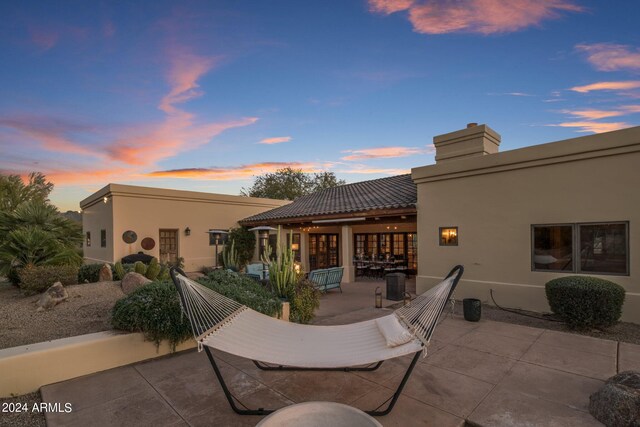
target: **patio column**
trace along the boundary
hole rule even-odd
[[[355,269],[353,265],[353,230],[351,226],[343,224],[341,232],[341,242],[342,264],[344,269],[343,280],[344,283],[351,283],[355,282]]]

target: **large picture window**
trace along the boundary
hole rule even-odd
[[[553,271],[598,274],[608,274],[629,275],[629,269],[628,222],[613,222],[609,223],[588,223],[568,224],[532,225],[532,271]]]

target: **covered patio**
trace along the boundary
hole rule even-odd
[[[240,220],[239,224],[250,227],[281,227],[282,241],[286,241],[295,252],[297,260],[305,271],[342,266],[344,270],[343,283],[384,277],[387,273],[399,271],[409,275],[417,274],[417,261],[416,186],[408,174],[346,185],[328,189],[300,198],[289,204]],[[268,243],[274,248],[277,231],[258,231],[258,243],[255,258],[259,257]]]

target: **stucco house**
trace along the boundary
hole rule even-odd
[[[163,240],[162,230],[176,229],[188,270],[214,261],[205,230],[235,225],[281,228],[283,241],[289,241],[305,271],[343,265],[345,283],[356,281],[361,259],[393,261],[416,277],[417,292],[422,292],[439,281],[454,264],[463,264],[466,270],[455,297],[477,297],[489,303],[492,295],[502,305],[540,311],[548,310],[543,285],[553,278],[573,274],[586,274],[606,278],[623,286],[628,292],[622,319],[640,323],[640,256],[640,233],[636,225],[640,222],[640,127],[499,152],[501,136],[487,125],[470,124],[467,128],[435,137],[436,163],[415,168],[408,174],[350,184],[315,193],[290,202],[124,186],[110,185],[81,202],[85,232],[100,233],[107,229],[107,248],[102,252],[85,246],[85,257],[110,261],[136,249],[114,242],[128,229]],[[182,236],[187,225],[202,241]],[[268,244],[266,231],[259,239],[259,247]]]

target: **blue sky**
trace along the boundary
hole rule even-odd
[[[317,1],[115,2],[2,2],[0,28],[0,170],[4,173],[43,172],[57,185],[51,200],[63,210],[78,209],[78,201],[110,182],[235,194],[251,184],[252,176],[289,166],[309,171],[330,170],[349,182],[407,172],[412,167],[433,163],[432,137],[464,127],[469,122],[486,123],[502,135],[501,151],[637,125],[640,121],[640,33],[637,28],[640,5],[637,1],[604,2],[576,0],[473,0],[463,1],[410,0]]]

